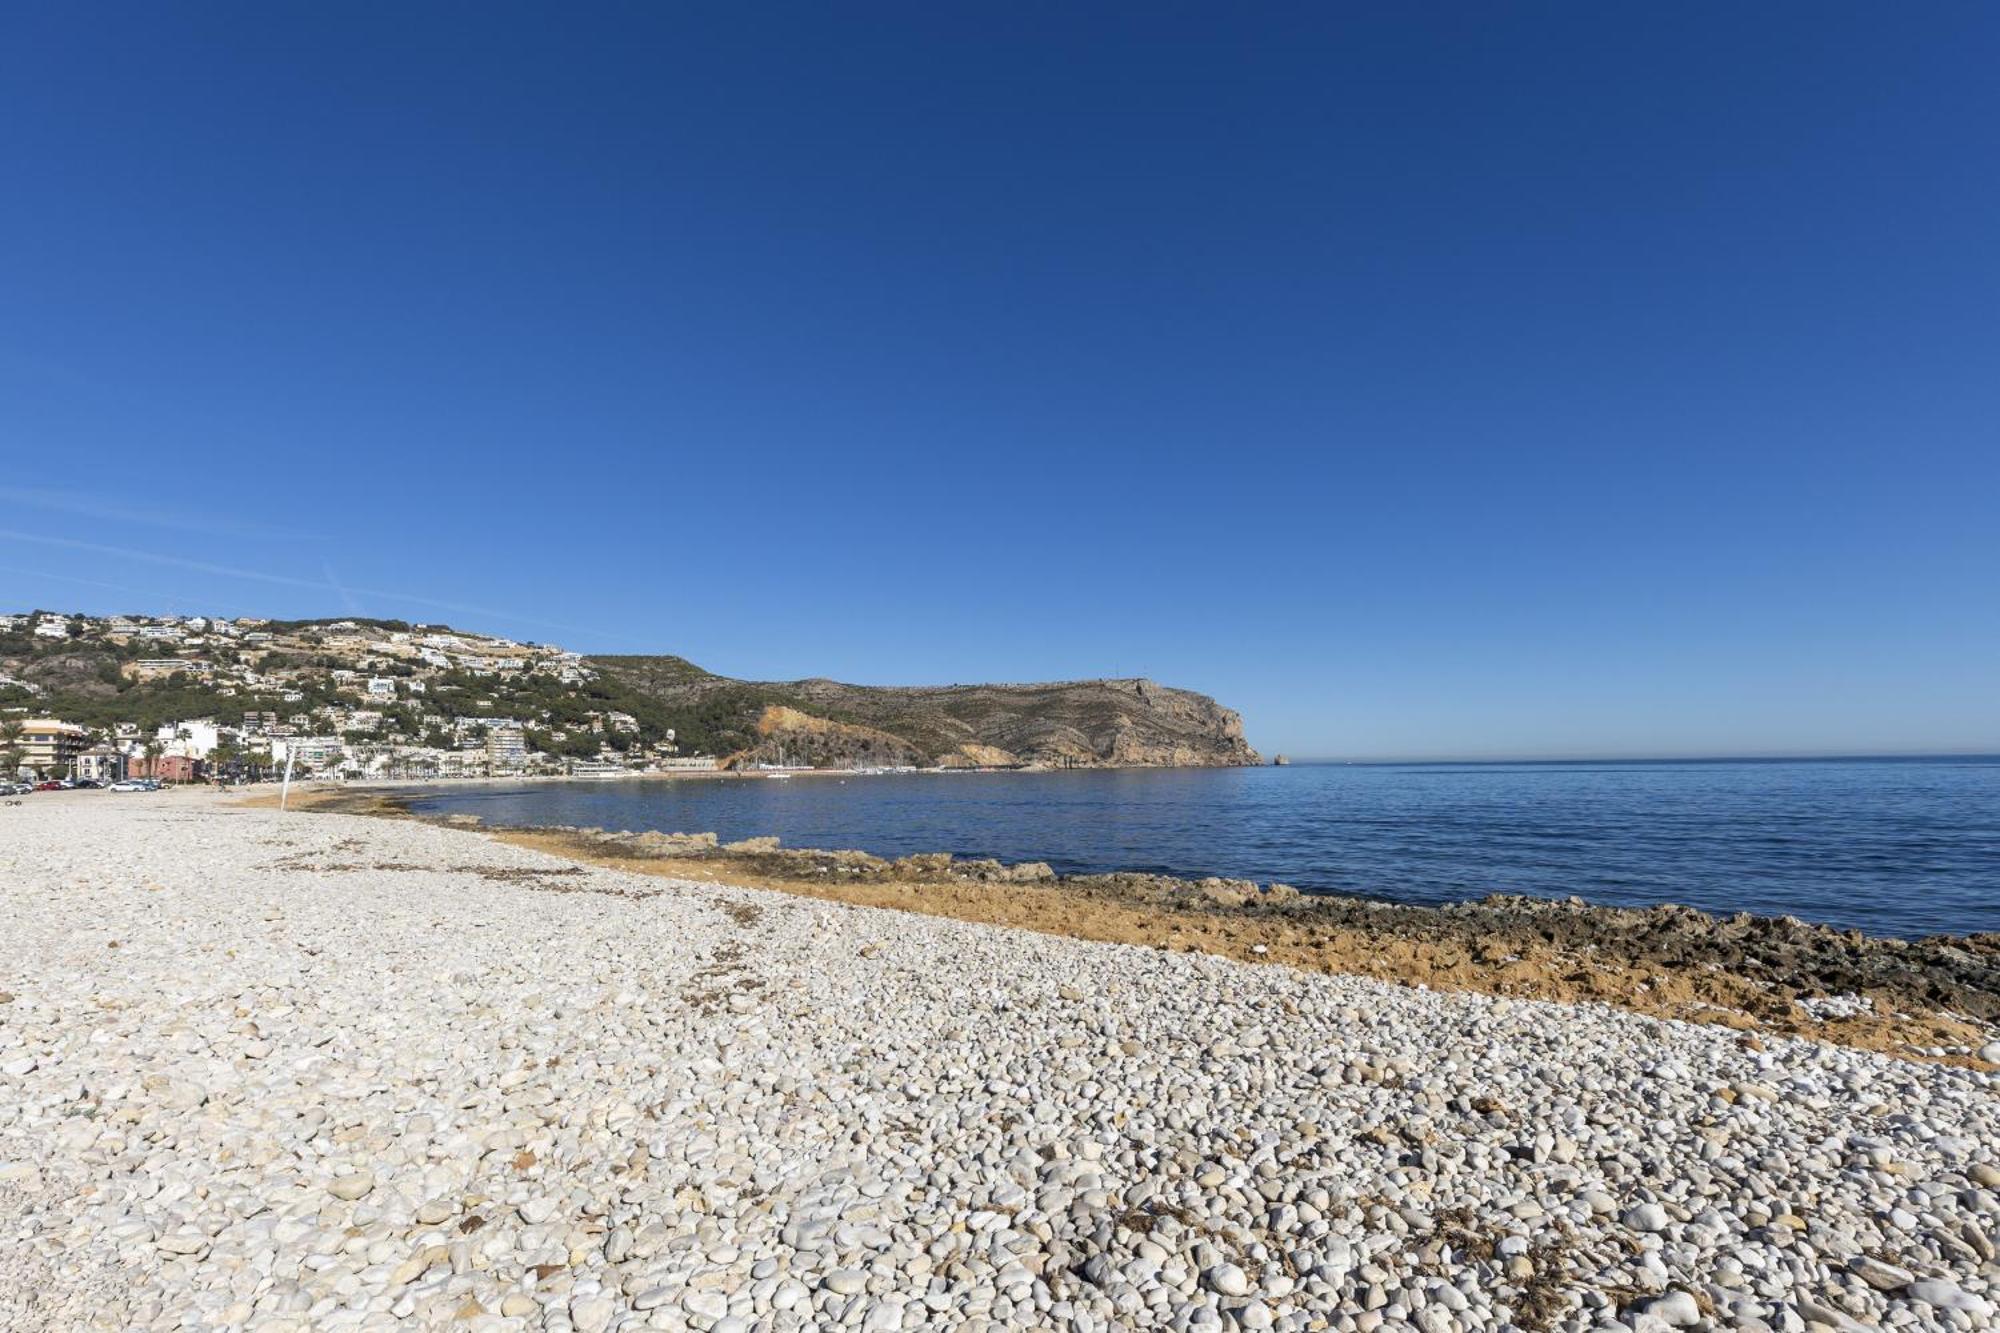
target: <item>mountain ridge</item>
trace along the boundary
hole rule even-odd
[[[708,672],[683,658],[597,655],[584,659],[594,669],[663,701],[690,707],[719,698],[758,706],[739,713],[746,744],[729,757],[736,763],[773,763],[804,756],[814,763],[867,762],[953,767],[1014,767],[1238,766],[1262,762],[1243,736],[1241,716],[1206,695],[1137,677],[1041,682],[893,686],[848,684],[820,676],[778,682],[740,680]]]
[[[339,738],[344,771],[463,771],[463,752],[485,748],[489,730],[517,730],[530,768],[587,762],[645,769],[708,755],[724,768],[780,764],[841,767],[1096,767],[1244,765],[1261,762],[1243,738],[1241,717],[1205,695],[1133,677],[1050,682],[897,686],[853,685],[818,676],[785,681],[735,680],[673,654],[594,656],[431,624],[364,618],[292,620],[35,612],[0,614],[0,712],[51,716],[126,741],[194,718],[213,719],[251,751],[277,751],[272,742],[310,736]]]

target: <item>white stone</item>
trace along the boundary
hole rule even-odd
[[[373,1190],[376,1182],[373,1173],[364,1170],[337,1177],[327,1186],[327,1191],[340,1200],[353,1201],[362,1198]]]
[[[1025,1328],[1480,1333],[1537,1275],[1559,1279],[1549,1328],[1731,1328],[1743,1333],[1990,1324],[1995,1127],[1991,1073],[1770,1036],[1751,1049],[1732,1031],[1620,1012],[1424,990],[1146,947],[1100,944],[567,863],[475,833],[410,822],[236,808],[194,792],[90,801],[84,792],[2,811],[0,1069],[30,1060],[0,1094],[0,1327],[340,1329],[398,1326],[508,1330]],[[1459,1227],[1494,1241],[1492,1259],[1460,1254]],[[121,948],[79,952],[79,920]],[[1646,1292],[1621,1311],[1591,1293]]]

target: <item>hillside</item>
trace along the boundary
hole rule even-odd
[[[1222,766],[1258,763],[1258,756],[1244,740],[1240,716],[1208,697],[1141,679],[1112,679],[1038,684],[919,687],[858,686],[822,679],[752,683],[711,674],[680,658],[602,656],[585,659],[597,673],[675,711],[687,710],[729,734],[749,762],[940,764],[947,766]]]
[[[826,680],[754,683],[715,675],[677,656],[596,657],[433,625],[366,619],[291,621],[192,617],[94,616],[32,611],[0,616],[0,713],[53,717],[79,725],[98,738],[178,740],[187,721],[210,719],[230,754],[271,755],[303,737],[338,740],[315,748],[322,766],[349,773],[407,775],[560,769],[579,762],[647,769],[702,755],[730,765],[776,762],[818,766],[1023,766],[1221,765],[1255,763],[1236,714],[1203,696],[1138,680],[905,688],[853,686]]]

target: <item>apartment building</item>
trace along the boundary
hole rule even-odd
[[[49,777],[67,776],[71,771],[74,760],[85,748],[85,729],[59,719],[24,719],[19,743],[23,753],[22,768]]]
[[[517,726],[495,725],[487,729],[485,735],[485,750],[488,764],[497,769],[525,766],[528,758],[528,749],[524,731]]]

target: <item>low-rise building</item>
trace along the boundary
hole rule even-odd
[[[181,783],[199,781],[203,774],[204,766],[202,760],[183,754],[165,754],[149,757],[142,754],[128,758],[126,775],[136,778],[147,778],[162,782]]]
[[[310,736],[274,739],[272,743],[272,761],[278,765],[290,761],[319,769],[338,764],[345,755],[345,746],[338,737]]]
[[[115,746],[108,744],[98,744],[77,754],[73,762],[73,773],[78,779],[102,782],[115,782],[127,777],[127,756]]]
[[[196,759],[207,759],[221,741],[227,730],[210,717],[164,724],[157,730],[156,737],[164,752]]]
[[[148,678],[159,678],[182,672],[192,675],[208,675],[213,673],[213,664],[206,660],[170,658],[166,659],[144,659],[134,662],[131,667],[135,675]]]

